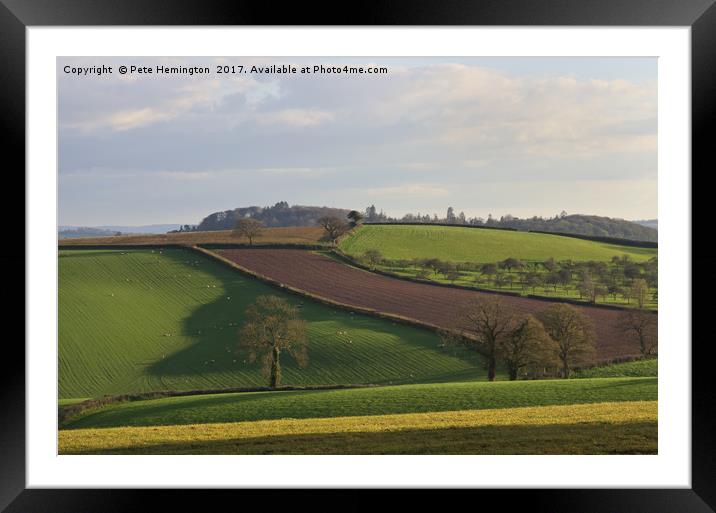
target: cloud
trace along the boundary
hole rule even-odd
[[[290,127],[307,127],[314,126],[325,123],[333,119],[334,115],[330,112],[314,109],[285,109],[279,111],[263,114],[258,117],[258,122],[262,124],[271,124],[282,125]]]
[[[79,78],[58,73],[59,165],[61,184],[72,183],[81,199],[81,179],[98,185],[103,179],[117,189],[117,198],[138,197],[145,177],[196,199],[205,193],[205,204],[243,204],[284,200],[322,202],[326,194],[348,204],[370,204],[375,195],[387,209],[436,208],[449,202],[466,211],[471,205],[494,201],[510,204],[518,200],[500,188],[494,198],[483,195],[494,183],[537,184],[528,191],[549,207],[567,199],[548,185],[623,179],[635,183],[657,176],[657,95],[655,63],[652,76],[630,77],[622,59],[615,59],[607,79],[600,76],[585,59],[579,65],[590,73],[575,74],[558,63],[538,72],[524,73],[509,67],[510,59],[494,59],[499,66],[469,59],[293,58],[68,58],[62,64],[88,66],[102,64],[193,66],[219,64],[268,64],[389,65],[388,75],[230,75],[178,76],[124,75]],[[610,195],[611,205],[630,207],[626,188],[617,185]],[[606,215],[629,215],[605,210]],[[157,203],[157,209],[175,208]]]
[[[390,186],[374,188],[368,188],[365,192],[370,196],[383,197],[408,198],[430,198],[445,197],[449,196],[450,192],[446,187],[433,184],[417,184],[407,183],[399,186]]]

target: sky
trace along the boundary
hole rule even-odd
[[[371,204],[393,216],[415,213],[444,215],[449,206],[470,216],[552,216],[562,211],[631,219],[657,218],[657,62],[656,58],[331,58],[192,57],[188,58],[85,57],[58,59],[59,224],[86,226],[167,223],[196,224],[212,212],[253,205],[266,206],[280,202],[362,210]],[[272,64],[297,66],[382,66],[389,71],[383,74],[215,73],[217,65],[267,66]],[[209,66],[210,74],[118,74],[118,66]],[[81,75],[64,69],[112,65],[113,73]]]

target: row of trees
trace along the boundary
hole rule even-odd
[[[592,303],[611,297],[615,301],[620,297],[627,303],[633,302],[642,309],[650,300],[656,302],[658,297],[658,261],[656,256],[645,262],[635,262],[627,255],[615,256],[608,262],[598,261],[576,262],[571,260],[557,261],[552,257],[543,261],[525,261],[512,257],[494,263],[456,262],[444,261],[437,258],[404,260],[388,260],[377,250],[368,250],[362,256],[361,260],[373,268],[380,265],[401,270],[417,269],[416,277],[423,279],[441,277],[452,282],[471,278],[476,285],[490,285],[498,289],[519,287],[524,291],[536,292],[540,288],[546,292],[556,294],[560,291],[565,294],[575,291],[580,298]]]
[[[552,217],[533,216],[528,218],[519,218],[509,214],[497,218],[489,214],[487,218],[479,217],[469,217],[461,210],[458,214],[452,206],[447,208],[446,214],[442,217],[437,214],[409,213],[401,217],[391,217],[371,205],[365,209],[365,221],[373,223],[386,222],[420,223],[429,224],[448,224],[491,227],[498,228],[507,228],[525,231],[543,231],[606,237],[657,242],[657,233],[655,229],[624,220],[605,217],[574,214],[570,215],[563,211]]]
[[[213,213],[203,219],[196,229],[200,231],[223,230],[231,230],[238,219],[247,218],[252,218],[261,222],[268,227],[295,226],[315,226],[318,219],[322,217],[331,216],[344,218],[349,210],[337,208],[295,205],[289,205],[286,201],[281,201],[272,206],[261,207],[257,206],[244,207]]]
[[[364,217],[360,212],[354,210],[349,212],[346,219],[334,216],[325,216],[318,219],[316,223],[325,230],[326,236],[332,243],[336,243],[338,238],[362,222]],[[253,245],[253,241],[257,238],[261,236],[265,228],[264,222],[251,217],[241,217],[235,223],[233,229],[233,234],[237,237],[243,237],[248,239],[250,245]]]
[[[591,320],[577,308],[564,304],[553,304],[535,315],[518,315],[499,300],[478,300],[470,304],[455,317],[451,326],[440,333],[443,343],[448,346],[465,346],[478,352],[485,357],[488,379],[494,382],[499,364],[506,368],[510,380],[558,376],[568,378],[575,367],[593,361],[595,350],[595,332]],[[262,373],[271,387],[275,388],[281,385],[281,358],[284,353],[290,355],[301,369],[308,365],[308,339],[306,322],[300,318],[298,309],[280,297],[264,294],[245,310],[245,322],[239,333],[239,349],[248,353],[249,362],[260,362]],[[618,326],[638,344],[642,355],[648,357],[657,354],[657,326],[656,316],[648,312],[630,309],[622,314]]]
[[[500,300],[478,300],[464,309],[454,320],[451,327],[441,332],[441,338],[446,346],[465,346],[475,350],[485,357],[489,381],[494,381],[498,364],[502,363],[507,370],[510,380],[526,377],[569,377],[574,368],[592,362],[595,354],[595,335],[593,321],[578,309],[568,304],[553,304],[535,315],[518,316]],[[637,310],[627,310],[620,316],[619,327],[626,335],[639,344],[641,354],[645,357],[657,354],[657,341],[656,316],[649,312]]]

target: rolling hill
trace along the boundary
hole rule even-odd
[[[301,316],[309,322],[309,367],[300,371],[290,358],[282,363],[284,384],[406,383],[484,379],[480,358],[473,353],[450,354],[438,348],[438,336],[429,331],[332,308],[284,292],[246,276],[188,249],[146,249],[127,250],[61,250],[59,257],[59,394],[62,399],[163,390],[190,390],[265,385],[257,364],[248,363],[246,356],[234,352],[245,308],[260,294],[277,294],[300,306]]]
[[[414,225],[366,225],[354,231],[340,242],[339,248],[349,255],[358,256],[372,249],[378,250],[387,259],[439,258],[446,261],[487,263],[500,261],[511,257],[527,261],[543,261],[547,259],[582,261],[608,261],[614,256],[628,255],[633,261],[645,261],[657,255],[657,249],[627,246],[549,234],[502,230],[495,230],[454,226]]]

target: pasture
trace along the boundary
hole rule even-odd
[[[302,420],[288,419],[248,422],[216,423],[193,425],[60,430],[58,443],[60,454],[653,454],[657,452],[657,401],[627,402],[401,414],[393,415],[337,417]]]
[[[378,250],[386,258],[392,260],[434,258],[454,262],[492,263],[512,257],[527,261],[543,261],[547,259],[582,261],[608,261],[614,256],[628,255],[633,261],[645,261],[657,255],[657,249],[625,246],[556,235],[515,231],[470,228],[457,226],[452,227],[423,225],[408,226],[404,225],[365,225],[351,233],[340,242],[339,248],[349,255],[359,257],[369,250]]]
[[[618,363],[579,370],[574,373],[574,378],[602,378],[625,377],[658,377],[658,361],[655,357],[649,359]]]
[[[266,385],[257,364],[248,363],[245,355],[235,353],[238,329],[242,325],[244,309],[260,294],[273,294],[285,297],[300,308],[301,315],[308,323],[310,364],[301,371],[289,357],[282,360],[283,382],[288,385],[335,384],[389,384],[484,379],[485,372],[476,353],[449,353],[438,349],[438,337],[429,331],[328,307],[322,304],[280,291],[188,249],[146,249],[127,250],[59,250],[59,396],[61,400],[163,390],[199,390]]]
[[[65,428],[101,428],[125,426],[150,426],[268,420],[287,418],[297,419],[415,413],[462,410],[476,410],[626,401],[655,401],[657,397],[657,378],[605,378],[560,380],[440,383],[334,390],[323,390],[233,393],[165,398],[112,404],[93,411],[88,410],[66,424]]]

